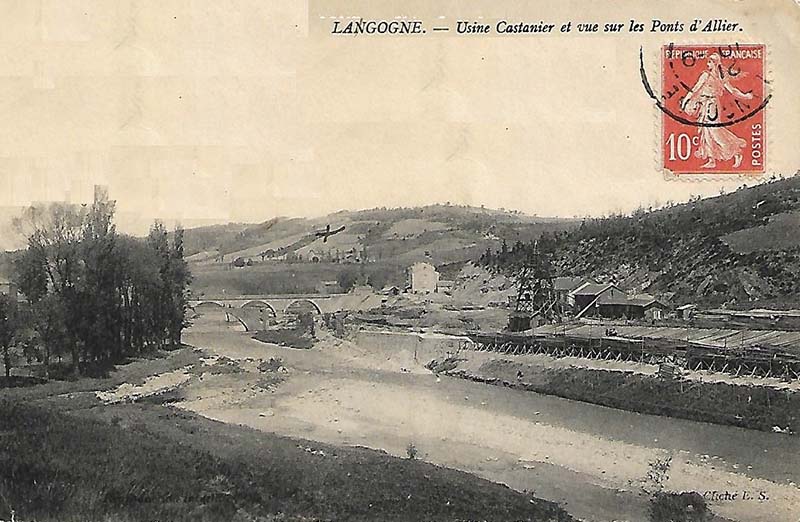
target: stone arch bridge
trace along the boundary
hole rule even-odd
[[[248,330],[255,330],[290,314],[304,312],[311,312],[317,314],[321,314],[347,310],[353,311],[366,310],[380,306],[382,299],[380,295],[372,293],[363,294],[309,294],[287,295],[257,295],[201,297],[189,300],[188,304],[190,308],[196,311],[200,308],[207,307],[215,307],[223,309],[228,314],[236,318]]]

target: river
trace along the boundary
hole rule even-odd
[[[558,503],[575,516],[588,521],[647,520],[647,497],[642,491],[651,460],[672,458],[666,489],[674,491],[692,491],[736,498],[709,502],[716,515],[735,521],[792,522],[800,521],[800,437],[628,412],[570,400],[447,377],[438,378],[409,360],[406,354],[371,353],[370,348],[343,343],[307,350],[284,348],[252,340],[248,334],[230,329],[213,316],[204,316],[185,335],[184,341],[205,351],[237,360],[279,358],[288,369],[287,380],[268,393],[237,390],[235,380],[209,387],[208,393],[197,392],[181,406],[215,419],[244,425],[283,435],[336,444],[367,446],[405,458],[411,446],[427,462],[463,470]]]

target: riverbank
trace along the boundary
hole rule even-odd
[[[463,472],[443,468],[410,458],[398,458],[371,449],[337,446],[258,431],[238,425],[218,422],[169,405],[184,386],[222,379],[243,381],[247,371],[229,359],[205,356],[199,351],[187,348],[158,359],[136,361],[118,368],[108,378],[61,382],[3,391],[0,403],[0,520],[62,521],[66,520],[191,521],[432,520],[460,520],[478,517],[493,520],[572,520],[556,505]],[[281,373],[281,365],[266,363],[256,374]]]
[[[268,468],[313,475],[330,468],[314,459],[340,459],[354,451],[367,451],[395,462],[414,462],[468,473],[472,480],[483,479],[529,503],[532,497],[557,503],[577,519],[595,522],[649,520],[651,478],[654,463],[670,462],[664,491],[709,494],[708,507],[716,516],[715,521],[762,522],[795,522],[800,503],[797,472],[800,441],[798,437],[666,417],[645,415],[537,393],[432,374],[423,366],[432,359],[459,351],[459,340],[440,335],[416,334],[406,336],[369,334],[346,341],[325,336],[309,350],[296,350],[254,340],[249,333],[232,331],[222,315],[198,319],[183,340],[194,347],[154,361],[140,361],[120,368],[107,379],[33,386],[15,392],[30,394],[25,401],[69,412],[69,417],[99,422],[137,436],[154,437],[168,454],[155,454],[169,463],[173,446],[201,450],[200,463],[213,458],[237,467],[244,476],[256,479]],[[397,469],[376,459],[358,463],[385,469],[381,475],[352,484],[369,492],[375,483],[395,496],[383,499],[394,511],[384,516],[359,516],[364,505],[331,498],[330,503],[342,502],[355,516],[329,515],[340,519],[425,520],[424,512],[408,512],[400,491],[391,485]],[[342,474],[332,471],[319,481],[301,481],[300,494],[315,497],[321,488],[362,499],[339,482]],[[463,519],[503,519],[502,514],[491,517],[484,507],[485,492],[465,488],[474,500],[464,499]],[[26,469],[48,468],[47,476],[63,476],[73,484],[88,480],[88,472],[75,479],[70,473],[81,466],[70,462],[63,471],[53,471],[49,460],[25,462]],[[322,519],[323,513],[285,510],[283,520]],[[713,492],[747,491],[748,499],[726,500]],[[312,460],[295,467],[295,449]],[[424,490],[429,472],[412,476]],[[253,514],[252,520],[275,520],[278,516]],[[279,492],[292,507],[293,492]],[[158,462],[146,461],[148,470],[160,470]],[[91,443],[102,457],[105,443]],[[441,488],[461,488],[455,479]],[[284,463],[263,459],[273,454]],[[196,485],[214,484],[203,477]],[[148,449],[134,444],[134,453]],[[87,433],[79,439],[94,441]],[[120,470],[110,465],[112,476]]]
[[[800,433],[800,394],[793,390],[746,384],[741,385],[715,381],[711,375],[707,380],[661,378],[654,372],[636,371],[624,363],[614,368],[595,368],[560,365],[557,359],[545,356],[519,356],[463,351],[456,355],[437,360],[431,367],[442,367],[444,374],[474,381],[556,396],[634,412],[674,417],[772,432],[789,433]]]
[[[471,344],[467,337],[439,334],[362,329],[352,334],[352,345],[374,360],[405,360],[404,369],[422,366],[444,375],[571,399],[634,412],[679,418],[781,433],[800,433],[800,392],[797,381],[787,382],[774,378],[741,377],[704,371],[681,372],[680,378],[663,378],[659,376],[659,366],[653,364],[572,357],[555,357],[543,354],[510,355],[497,352],[480,352],[463,348]]]
[[[311,350],[289,349],[256,341],[245,333],[215,330],[209,316],[186,333],[186,341],[210,354],[234,360],[245,372],[192,381],[182,387],[177,406],[226,423],[245,425],[264,432],[302,438],[336,446],[366,446],[405,458],[410,443],[418,450],[418,458],[436,465],[462,470],[560,504],[572,515],[584,521],[648,521],[650,504],[644,492],[651,463],[672,458],[666,491],[702,493],[732,489],[767,493],[767,502],[709,500],[709,507],[720,519],[747,522],[794,522],[800,505],[800,490],[796,487],[800,441],[798,437],[666,417],[645,415],[557,397],[432,374],[423,365],[459,350],[459,339],[435,334],[365,332],[346,341],[323,335]],[[277,386],[261,388],[254,367],[277,358],[286,370]]]

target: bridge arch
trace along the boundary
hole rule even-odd
[[[245,303],[241,305],[241,308],[246,308],[269,309],[273,317],[277,317],[277,312],[273,306],[265,301],[261,300],[253,300]]]
[[[195,303],[192,307],[193,308],[197,308],[203,306],[213,305],[220,308],[225,308],[225,306],[222,302],[211,300],[207,300],[209,301],[200,301]]]
[[[231,318],[235,319],[243,328],[245,332],[251,331],[251,330],[248,326],[248,325],[242,318],[235,314],[228,311],[225,312],[226,316],[226,321],[231,322],[230,319]]]
[[[301,312],[305,309],[309,311],[312,309],[318,314],[322,314],[322,310],[317,303],[310,299],[297,299],[288,304],[285,310],[286,314]]]

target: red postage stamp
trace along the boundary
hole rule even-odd
[[[661,152],[664,168],[677,175],[705,173],[716,174],[760,174],[765,172],[766,156],[766,123],[764,110],[769,100],[766,90],[765,70],[766,50],[763,44],[732,44],[728,45],[671,45],[662,47],[662,91],[660,107],[662,112]]]

